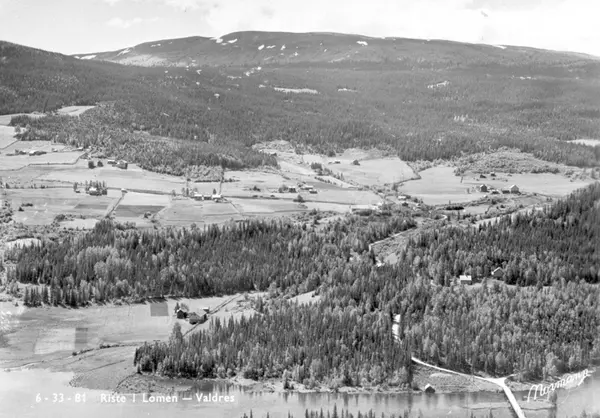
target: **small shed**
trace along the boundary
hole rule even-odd
[[[482,184],[477,187],[480,192],[488,192],[488,188],[487,185],[483,184]]]
[[[507,189],[511,192],[509,193],[519,193],[519,189],[518,186],[517,186],[513,184],[514,185],[512,185]]]
[[[127,169],[128,167],[128,165],[127,161],[123,160],[119,160],[116,166],[121,169]]]
[[[194,312],[189,315],[189,319],[188,319],[190,324],[194,324],[201,323],[205,322],[207,319],[207,314],[205,313],[200,315]]]
[[[177,319],[183,319],[187,318],[187,312],[181,309],[178,309],[176,313]]]
[[[426,384],[423,390],[426,393],[435,393],[435,388],[430,384]]]
[[[494,269],[491,274],[492,274],[492,277],[497,278],[499,278],[503,276],[503,270],[501,267],[497,267],[499,268]]]
[[[459,278],[459,283],[461,284],[468,285],[472,284],[472,276],[470,275],[460,275]]]
[[[315,189],[310,189],[309,192],[311,194],[317,194],[317,190]]]
[[[208,307],[204,307],[203,310],[205,313],[209,313],[210,312],[210,308]]]

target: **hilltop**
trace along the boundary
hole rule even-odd
[[[420,68],[449,68],[468,65],[564,65],[584,58],[583,54],[566,53],[515,46],[470,44],[441,40],[426,40],[389,37],[377,38],[359,35],[331,33],[302,33],[245,31],[232,33],[216,38],[210,38],[198,36],[149,42],[114,51],[73,54],[76,58],[86,60],[101,60],[130,65],[151,66],[168,66],[273,65],[293,65],[301,63],[322,64],[337,64],[346,62],[361,63],[399,63]]]
[[[35,120],[21,119],[12,123],[30,127],[24,139],[55,139],[87,145],[129,144],[141,163],[153,143],[165,144],[165,138],[178,139],[173,161],[181,155],[212,155],[202,163],[240,168],[276,164],[274,160],[251,150],[254,144],[287,139],[296,149],[327,154],[350,148],[377,149],[398,155],[405,161],[448,159],[507,147],[530,153],[544,161],[591,167],[598,165],[600,150],[569,142],[579,138],[600,138],[599,61],[577,55],[519,47],[464,44],[454,42],[365,37],[357,35],[241,32],[214,39],[198,37],[152,42],[118,51],[73,57],[0,42],[0,113],[48,112],[68,105],[102,105],[69,122],[59,115]],[[166,170],[172,173],[182,173],[183,166]]]

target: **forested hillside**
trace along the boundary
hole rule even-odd
[[[478,46],[477,59],[470,59],[471,46],[452,43],[453,50],[465,52],[465,60],[450,59],[446,52],[441,59],[433,54],[437,44],[427,46],[429,52],[420,57],[418,47],[406,52],[406,60],[351,60],[332,62],[265,63],[223,67],[190,65],[186,67],[135,67],[62,56],[2,42],[0,52],[4,58],[0,65],[0,113],[52,110],[70,104],[84,105],[109,102],[103,109],[89,110],[83,120],[68,121],[54,117],[34,120],[19,119],[12,123],[32,128],[23,138],[70,138],[76,141],[93,126],[104,135],[88,133],[84,142],[101,144],[107,134],[122,144],[132,142],[133,161],[152,166],[152,156],[147,155],[153,139],[131,136],[132,132],[199,142],[198,148],[190,144],[192,159],[202,164],[242,167],[268,163],[246,148],[259,142],[284,139],[301,148],[307,145],[320,152],[337,151],[350,147],[379,148],[390,150],[408,161],[458,157],[464,154],[493,150],[503,146],[518,148],[545,160],[583,166],[596,166],[600,160],[600,149],[567,142],[579,138],[600,137],[600,86],[595,81],[600,73],[600,62],[547,52],[513,51],[509,53],[497,48]],[[183,153],[171,152],[174,158]]]
[[[476,228],[449,228],[422,233],[401,252],[400,257],[418,268],[422,274],[434,276],[441,284],[467,270],[475,278],[490,277],[490,272],[497,267],[504,267],[504,279],[506,283],[527,286],[535,285],[539,287],[555,283],[561,278],[579,279],[592,283],[600,283],[600,185],[596,183],[589,187],[575,192],[567,199],[529,215],[518,213],[503,217],[493,225],[487,223]]]
[[[433,257],[426,254],[428,240],[445,237],[450,228],[433,234],[427,232],[410,245],[398,264],[376,268],[367,244],[414,225],[413,220],[395,212],[386,216],[350,217],[319,230],[282,221],[263,222],[255,221],[218,228],[142,232],[103,221],[91,232],[59,242],[44,241],[41,246],[6,252],[7,260],[17,263],[7,274],[9,280],[51,285],[49,292],[27,292],[26,304],[45,302],[77,305],[127,296],[140,297],[161,295],[204,296],[254,290],[269,290],[270,299],[256,304],[257,316],[224,323],[213,321],[209,329],[183,339],[175,329],[172,340],[139,347],[135,358],[142,371],[196,377],[239,374],[255,379],[278,377],[312,386],[322,383],[332,386],[380,384],[409,385],[411,381],[411,355],[458,370],[503,375],[519,372],[523,377],[539,377],[576,369],[600,360],[600,291],[596,277],[583,274],[593,268],[598,272],[598,221],[600,186],[597,182],[539,214],[525,215],[513,223],[507,221],[443,240],[445,247],[432,240]],[[477,286],[470,288],[448,286],[443,277],[464,273],[473,267],[465,263],[485,265],[485,256],[512,263],[518,286]],[[314,290],[322,296],[317,304],[297,306],[276,297],[282,294],[294,295]],[[400,315],[400,344],[392,339],[392,317]],[[444,264],[444,253],[452,253],[458,261],[452,267]],[[553,225],[556,231],[564,229],[560,237],[548,238]],[[510,243],[517,248],[510,255],[505,249]],[[470,259],[466,251],[475,251]]]

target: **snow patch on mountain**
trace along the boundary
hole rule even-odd
[[[315,94],[319,94],[317,90],[305,88],[299,89],[292,89],[288,88],[274,87],[274,90],[288,94],[289,93],[296,93],[296,94],[300,93]]]
[[[265,46],[266,45],[260,45],[258,48],[259,51],[263,49]]]
[[[357,41],[356,43],[364,46],[368,46],[368,43],[365,41]]]
[[[229,44],[233,44],[233,43],[237,42],[238,39],[237,38],[229,41],[228,42]]]
[[[86,56],[79,57],[81,58],[79,59],[90,60],[96,57],[96,55],[88,55]]]
[[[126,49],[122,51],[117,54],[119,57],[119,55],[123,55],[128,53],[132,50],[129,48]]]

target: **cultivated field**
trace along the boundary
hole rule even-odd
[[[530,194],[535,193],[552,196],[564,196],[592,182],[592,180],[586,181],[577,180],[573,181],[563,175],[546,173],[534,174],[510,174],[497,173],[497,179],[490,178],[482,179],[472,174],[466,173],[461,184],[461,176],[454,176],[454,168],[447,166],[437,166],[420,172],[421,179],[408,181],[399,188],[399,192],[420,198],[427,204],[436,205],[446,204],[450,202],[455,203],[471,202],[481,198],[487,193],[473,192],[474,187],[483,184],[500,189],[514,184],[518,186],[522,193]],[[471,189],[471,193],[467,193],[467,189]]]
[[[78,116],[85,112],[86,111],[94,108],[96,106],[66,106],[56,111],[60,115]]]
[[[2,150],[4,154],[5,153],[13,153],[17,150],[28,151],[33,150],[37,150],[44,151],[48,153],[51,153],[53,149],[59,151],[70,150],[73,148],[60,144],[52,144],[51,141],[14,141],[11,145]],[[78,154],[82,154],[81,152]]]
[[[151,194],[143,193],[129,192],[124,194],[124,197],[116,208],[113,213],[116,218],[134,218],[143,217],[148,212],[153,215],[157,213],[170,204],[170,197],[166,195]]]
[[[61,188],[31,189],[12,189],[6,190],[6,199],[10,201],[14,211],[13,216],[14,222],[21,222],[26,225],[48,225],[52,223],[57,215],[70,215],[74,217],[100,218],[105,214],[107,207],[119,197],[120,192],[110,190],[106,196],[90,196],[84,193],[77,194],[70,188]],[[23,211],[18,211],[17,207],[22,207]],[[25,204],[32,204],[32,206],[22,206]],[[78,227],[74,223],[73,227]]]
[[[47,359],[49,355],[54,354],[53,358],[61,357],[57,354],[69,354],[73,351],[97,347],[101,344],[140,344],[146,341],[167,340],[176,321],[181,325],[183,333],[193,328],[187,321],[178,319],[173,315],[176,302],[188,304],[190,311],[201,312],[202,308],[207,307],[213,310],[223,303],[232,300],[223,309],[210,317],[225,319],[232,315],[238,316],[252,312],[241,294],[230,296],[190,299],[168,299],[137,304],[109,305],[93,306],[88,308],[70,309],[59,307],[29,308],[21,306],[16,307],[11,302],[0,302],[0,311],[4,313],[0,320],[4,326],[6,343],[0,346],[0,357],[3,367],[12,367],[42,359]],[[206,328],[210,321],[198,326]]]
[[[6,136],[4,138],[0,135],[0,147],[4,146],[0,155],[0,169],[5,170],[19,170],[29,165],[52,165],[57,164],[74,165],[83,153],[76,151],[69,151],[69,148],[62,145],[53,144],[49,141],[9,141]],[[47,154],[34,156],[24,155],[7,155],[14,154],[16,150],[21,150],[27,152],[34,150],[45,151]],[[2,130],[6,129],[0,129],[0,134]]]
[[[232,203],[217,203],[210,201],[201,201],[197,202],[189,199],[183,199],[179,200],[174,200],[169,207],[160,212],[157,217],[161,225],[172,226],[188,226],[193,223],[200,224],[217,224],[224,223],[231,220],[243,220],[244,216],[239,211]]]
[[[375,151],[366,151],[355,149],[349,149],[339,156],[331,157],[327,157],[322,155],[308,154],[302,155],[302,160],[309,165],[312,163],[320,163],[335,173],[339,173],[343,174],[345,180],[362,185],[371,186],[389,184],[403,181],[418,177],[409,165],[397,157],[386,157],[380,156],[381,152]],[[352,164],[356,159],[359,163],[359,165]],[[339,164],[331,164],[336,160],[340,162]]]
[[[54,168],[46,173],[39,176],[38,179],[42,180],[68,182],[68,183],[79,182],[86,180],[105,181],[110,188],[125,188],[131,191],[156,191],[165,193],[169,193],[174,189],[177,193],[181,193],[181,188],[185,186],[185,179],[176,176],[164,175],[143,170],[131,163],[128,169],[124,170],[111,166],[106,165],[100,168],[90,169],[87,166],[87,161],[79,161],[77,164],[67,169]]]
[[[17,141],[15,137],[14,139],[15,131],[13,127],[1,126],[0,124],[0,152],[5,153],[7,152],[4,148],[8,147],[11,144]]]

